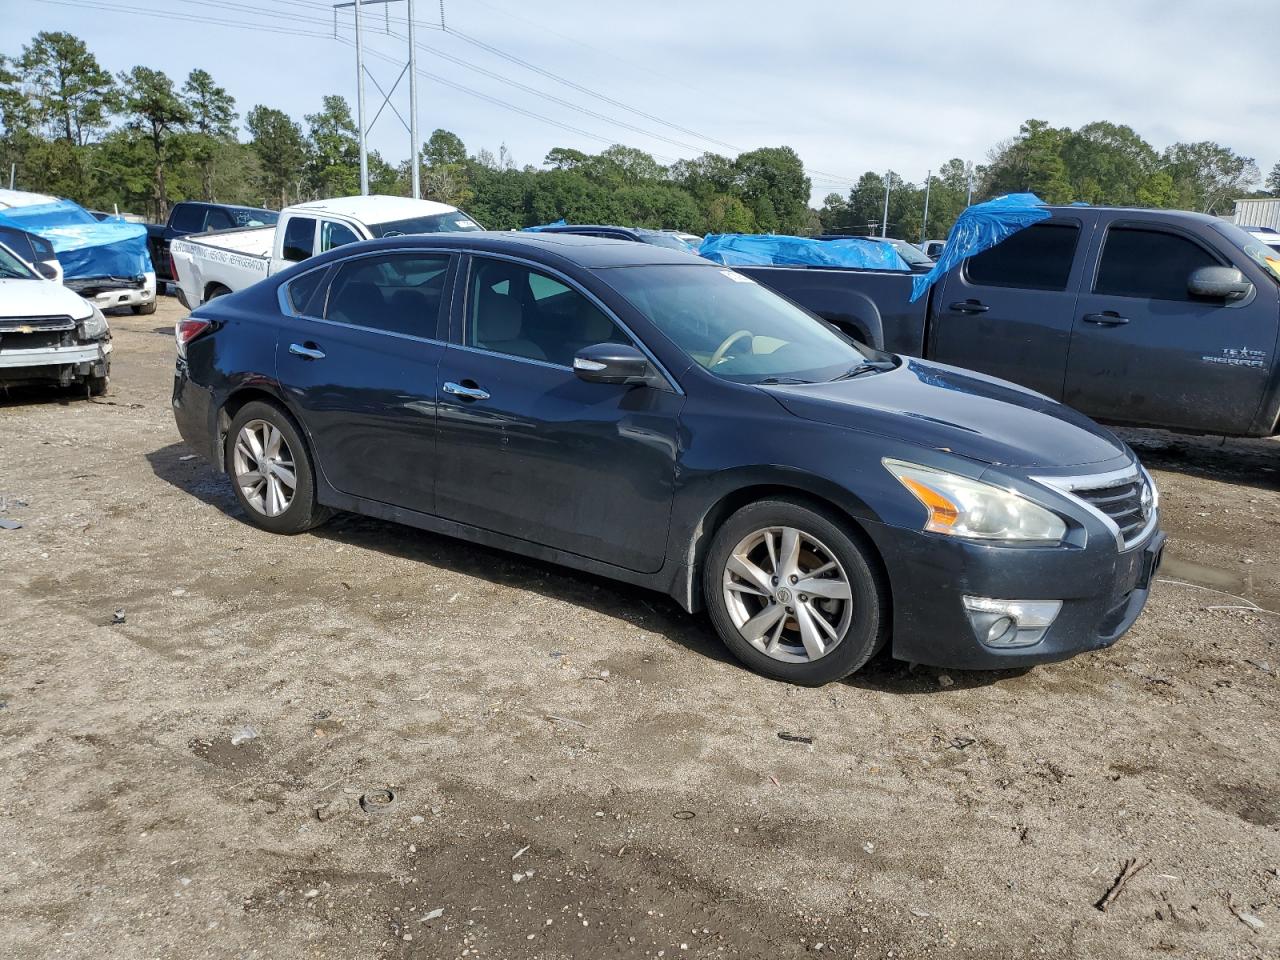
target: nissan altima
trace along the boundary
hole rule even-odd
[[[666,592],[690,613],[704,610],[728,649],[749,667],[774,678],[812,686],[850,675],[886,643],[901,660],[955,668],[1002,668],[1054,661],[1114,643],[1140,615],[1162,549],[1156,489],[1127,445],[1080,414],[1032,391],[979,374],[871,350],[846,338],[798,306],[730,269],[663,247],[563,234],[475,233],[390,238],[347,245],[200,308],[176,325],[177,360],[172,402],[182,437],[226,475],[249,521],[276,534],[301,534],[340,510],[380,517]]]

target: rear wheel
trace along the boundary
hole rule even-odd
[[[886,640],[889,622],[888,594],[879,572],[863,547],[838,519],[818,509],[792,500],[770,499],[745,506],[726,521],[714,536],[703,570],[703,591],[714,627],[734,655],[761,674],[801,685],[820,685],[844,677],[862,667]]]
[[[292,535],[311,529],[329,518],[331,511],[316,504],[313,466],[305,443],[291,417],[275,406],[261,401],[247,403],[233,418],[226,437],[225,460],[237,498],[254,524],[272,532]]]

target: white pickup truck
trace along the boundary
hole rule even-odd
[[[247,287],[286,267],[338,246],[366,239],[412,234],[482,230],[479,224],[455,207],[431,201],[374,194],[314,201],[284,208],[275,226],[225,230],[173,239],[170,248],[179,298],[188,309],[193,309],[212,298]]]

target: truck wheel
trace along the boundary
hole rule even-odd
[[[236,496],[252,523],[273,533],[298,534],[319,525],[333,515],[331,510],[316,503],[313,466],[307,446],[292,418],[275,406],[258,400],[246,404],[233,418],[226,437],[224,456]]]
[[[747,666],[769,677],[804,686],[817,686],[845,677],[862,667],[886,642],[890,621],[889,594],[875,561],[841,520],[817,508],[787,499],[769,499],[750,504],[732,515],[715,533],[702,571],[703,591],[712,623],[730,651]]]
[[[98,397],[104,395],[108,388],[110,380],[108,373],[101,376],[90,376],[85,379],[85,383],[87,391],[89,397]]]
[[[157,302],[153,300],[147,303],[133,305],[131,309],[135,315],[150,315],[155,313],[157,309]]]
[[[205,303],[218,297],[230,294],[232,291],[228,288],[220,284],[214,284],[209,289],[205,297]]]

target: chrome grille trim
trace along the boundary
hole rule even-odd
[[[1064,494],[1105,524],[1114,536],[1118,549],[1123,552],[1133,548],[1147,539],[1158,523],[1158,494],[1154,483],[1145,469],[1135,462],[1133,466],[1101,474],[1061,477],[1036,476],[1030,479]],[[1140,510],[1143,490],[1151,490],[1151,507],[1149,515],[1144,517]]]

